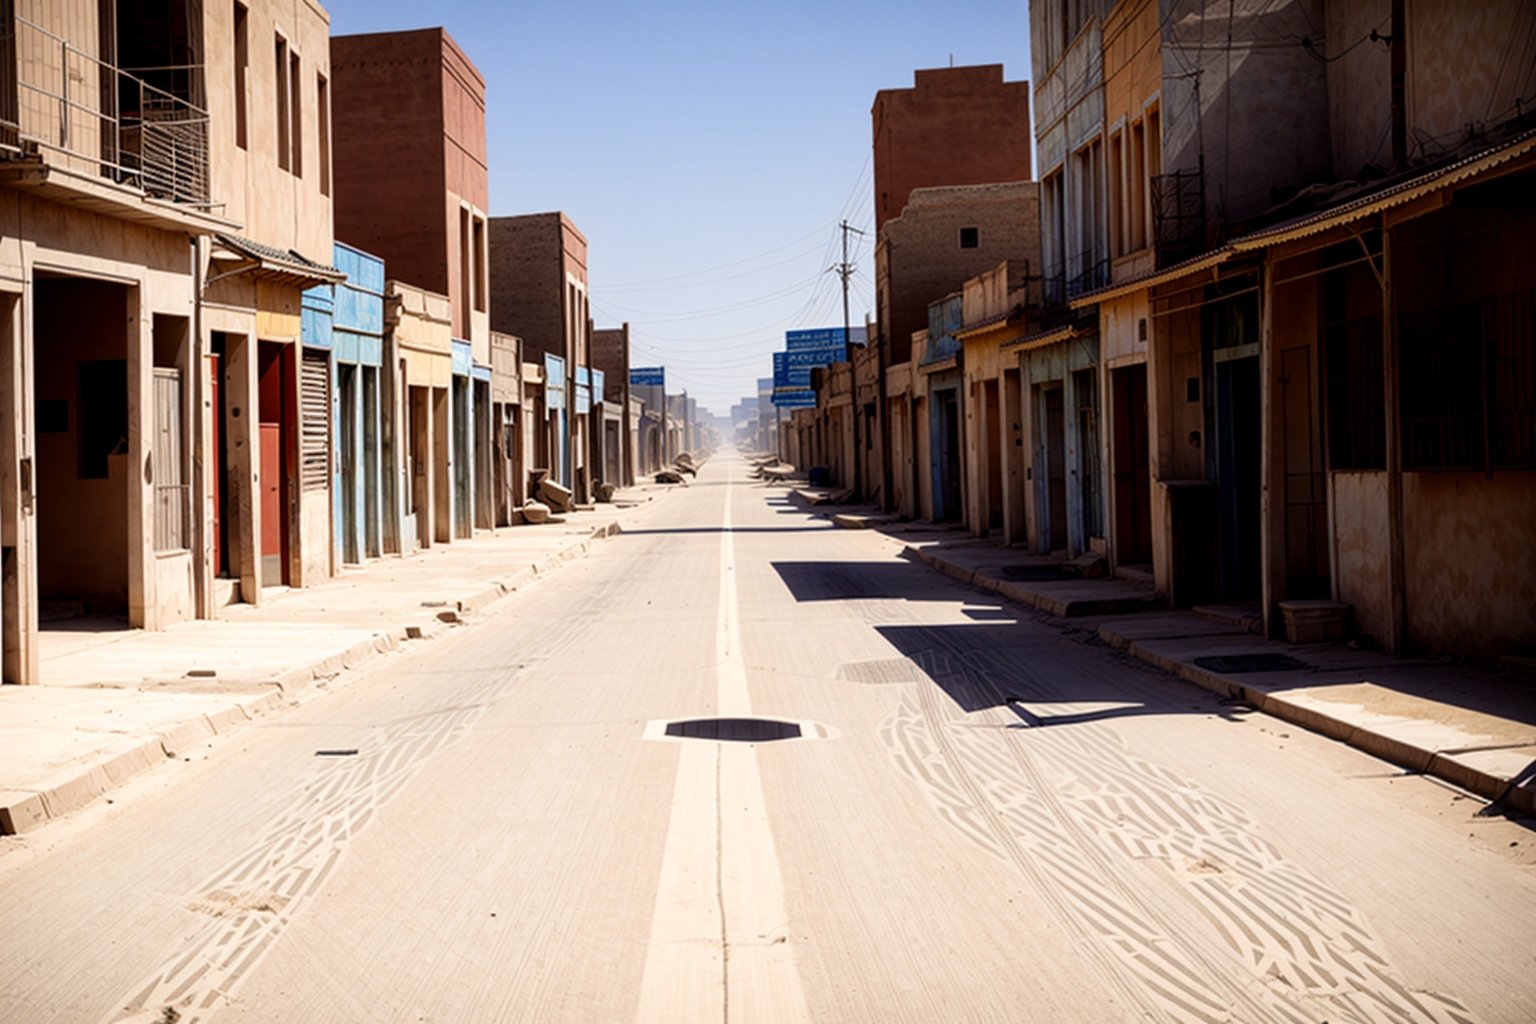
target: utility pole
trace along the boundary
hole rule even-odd
[[[853,418],[853,439],[854,443],[852,488],[856,500],[862,497],[861,476],[862,450],[860,444],[860,420],[862,416],[862,408],[859,402],[858,383],[858,370],[851,351],[851,334],[849,312],[849,284],[853,271],[848,256],[849,233],[861,235],[865,232],[851,227],[845,219],[840,226],[842,234],[842,261],[835,269],[842,280],[843,320],[845,355],[850,366],[851,400],[850,408]]]

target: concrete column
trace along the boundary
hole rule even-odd
[[[1001,418],[999,439],[1003,461],[1003,498],[1004,542],[1010,544],[1026,543],[1027,539],[1025,505],[1028,488],[1025,473],[1027,454],[1024,444],[1025,437],[1021,371],[1016,367],[1004,371],[1002,378]]]
[[[37,552],[34,478],[35,456],[33,432],[30,294],[0,292],[0,624],[0,652],[4,683],[33,684],[40,682],[38,647],[38,621]]]
[[[127,543],[128,617],[130,625],[148,629],[156,629],[160,626],[154,605],[153,492],[152,438],[154,417],[152,395],[153,361],[152,317],[144,306],[143,283],[126,291],[127,316],[125,347],[128,391],[127,400]]]

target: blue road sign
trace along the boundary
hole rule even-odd
[[[644,387],[648,386],[665,387],[665,372],[664,367],[640,367],[630,369],[630,387]]]

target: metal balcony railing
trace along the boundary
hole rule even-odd
[[[147,196],[209,209],[209,120],[206,110],[87,53],[68,40],[17,14],[0,25],[0,54],[6,65],[0,69],[0,159],[49,154],[49,162],[141,190]],[[201,67],[188,72],[201,75]]]

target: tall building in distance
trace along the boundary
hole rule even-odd
[[[875,223],[877,233],[887,220],[900,214],[914,188],[1031,180],[1030,84],[1026,81],[1006,82],[1002,64],[916,70],[912,88],[879,90],[872,105]]]

